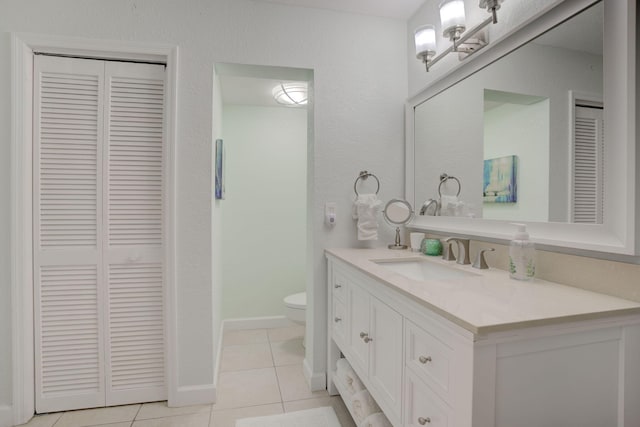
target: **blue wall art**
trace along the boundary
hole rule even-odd
[[[224,145],[222,139],[217,139],[215,142],[215,199],[224,199],[225,197],[224,167]]]
[[[483,199],[484,203],[517,203],[517,166],[518,160],[516,155],[484,160]]]

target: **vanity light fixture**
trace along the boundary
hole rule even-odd
[[[452,45],[436,56],[436,38],[435,25],[424,25],[415,30],[416,57],[424,63],[427,71],[436,63],[451,52],[457,52],[461,61],[482,48],[488,44],[486,31],[482,31],[488,24],[497,24],[497,11],[500,7],[503,0],[479,0],[479,7],[487,10],[492,16],[467,31],[465,19],[464,0],[443,0],[439,5],[441,19],[442,35],[450,40]]]
[[[272,93],[277,103],[289,106],[302,106],[307,104],[308,100],[308,93],[307,84],[303,82],[290,82],[286,83],[281,83],[273,88]]]

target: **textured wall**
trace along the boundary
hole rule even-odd
[[[366,169],[376,172],[382,181],[381,197],[386,199],[402,195],[404,130],[402,105],[407,96],[406,27],[402,21],[244,0],[56,0],[0,0],[0,200],[9,199],[10,103],[10,49],[8,32],[15,31],[91,38],[171,43],[179,46],[177,169],[177,238],[178,386],[210,385],[213,376],[214,344],[217,284],[212,284],[212,234],[219,225],[212,196],[211,142],[216,125],[212,121],[213,63],[220,62],[298,67],[314,70],[315,100],[313,123],[313,173],[315,181],[312,186],[310,274],[316,286],[317,309],[312,311],[320,330],[308,344],[307,354],[314,371],[320,373],[324,370],[326,340],[325,270],[324,247],[356,246],[355,227],[349,216],[353,182],[359,170]],[[10,403],[11,397],[9,272],[10,250],[8,235],[10,207],[6,202],[0,204],[0,405]],[[324,227],[322,219],[324,201],[337,201],[339,222],[332,231]]]

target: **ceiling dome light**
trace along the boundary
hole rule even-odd
[[[306,105],[308,100],[308,95],[307,84],[303,82],[291,82],[287,83],[281,83],[273,88],[272,93],[277,103],[289,106],[299,106]]]

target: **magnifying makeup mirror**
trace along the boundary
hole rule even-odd
[[[400,238],[400,226],[409,222],[413,217],[414,213],[412,207],[406,200],[396,199],[391,199],[386,205],[383,211],[383,216],[388,223],[396,226],[396,232],[395,243],[388,245],[388,249],[407,249],[407,245],[402,245]]]

